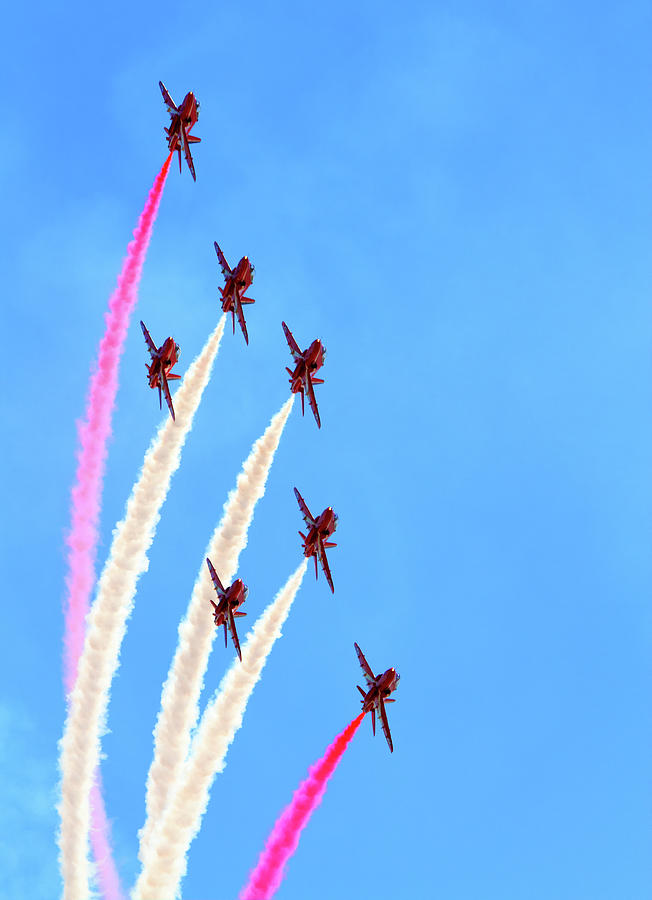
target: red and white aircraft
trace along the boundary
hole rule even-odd
[[[294,360],[295,366],[294,371],[286,366],[286,370],[290,375],[291,392],[295,393],[300,392],[302,399],[302,415],[304,411],[304,393],[308,395],[309,402],[317,423],[321,427],[320,419],[314,392],[313,384],[323,384],[323,379],[314,377],[314,373],[323,366],[326,355],[326,350],[319,339],[315,339],[307,350],[302,352],[285,322],[281,323]]]
[[[161,390],[163,392],[173,420],[176,419],[168,384],[169,380],[178,380],[181,376],[171,372],[172,367],[177,363],[180,349],[172,337],[168,337],[160,348],[156,347],[144,323],[140,321],[141,326],[152,361],[151,365],[146,364],[150,389],[158,387],[160,409],[161,407]]]
[[[225,286],[219,288],[221,295],[221,302],[223,311],[232,313],[233,330],[235,334],[235,320],[236,314],[247,345],[248,343],[248,335],[242,307],[245,304],[253,304],[255,299],[244,296],[246,291],[252,284],[254,272],[254,267],[247,256],[242,257],[233,271],[228,264],[218,244],[213,242],[222,272],[225,278]]]
[[[357,643],[353,643],[363,672],[367,687],[366,691],[358,685],[357,688],[363,696],[362,707],[364,713],[371,711],[372,717],[372,729],[375,736],[375,717],[378,712],[384,734],[391,752],[393,752],[393,745],[384,704],[396,701],[389,698],[389,694],[395,690],[401,677],[392,667],[378,676],[374,675],[365,657]]]
[[[239,659],[243,660],[235,624],[235,617],[245,617],[246,613],[239,611],[238,607],[244,603],[247,597],[248,589],[243,583],[241,579],[237,579],[229,588],[225,590],[209,558],[206,560],[215,589],[220,600],[217,604],[211,599],[214,610],[214,621],[216,626],[224,625],[225,648],[227,644],[227,623]]]
[[[192,92],[187,93],[179,108],[175,105],[163,83],[159,80],[159,85],[171,119],[169,127],[165,129],[167,137],[169,151],[178,151],[179,161],[179,167],[181,172],[181,155],[182,149],[193,179],[197,180],[190,150],[190,144],[199,143],[201,139],[190,134],[191,130],[197,122],[199,113],[199,104]]]
[[[331,507],[324,510],[317,519],[313,517],[301,495],[295,487],[294,491],[307,528],[307,535],[299,532],[304,542],[303,548],[305,558],[314,557],[316,579],[318,575],[317,561],[319,561],[331,590],[334,594],[334,588],[331,574],[326,555],[325,550],[337,546],[335,542],[329,542],[325,540],[332,535],[337,527],[338,517]]]

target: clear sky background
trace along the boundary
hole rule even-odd
[[[283,318],[303,347],[319,335],[329,350],[318,398],[323,428],[295,407],[241,558],[250,624],[300,561],[295,483],[315,512],[331,504],[339,515],[338,546],[330,555],[336,594],[309,574],[246,713],[191,854],[184,900],[229,900],[238,894],[272,824],[309,766],[359,709],[356,639],[377,671],[394,665],[403,677],[389,714],[396,752],[364,722],[302,839],[279,900],[401,897],[455,900],[642,900],[649,895],[651,481],[652,435],[652,309],[650,301],[651,11],[649,3],[473,3],[118,3],[12,4],[3,14],[2,240],[3,298],[3,650],[0,661],[0,898],[50,900],[60,892],[56,845],[57,744],[63,725],[61,662],[64,547],[79,417],[110,293],[143,202],[166,154],[160,77],[178,102],[192,89],[201,103],[196,181],[172,168],[156,224],[123,362],[105,489],[101,562],[161,414],[145,380],[141,317],[157,340],[176,336],[183,372],[217,322],[219,271],[212,244],[217,239],[232,263],[247,253],[257,267],[248,314],[250,345],[228,332],[172,486],[127,634],[110,707],[104,776],[121,875],[132,884],[159,693],[205,547],[245,456],[288,394]],[[234,653],[216,642],[206,688],[217,686]]]

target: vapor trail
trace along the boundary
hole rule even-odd
[[[321,802],[327,787],[327,782],[333,774],[348,745],[364,717],[361,712],[334,741],[320,760],[310,768],[308,776],[295,792],[290,803],[280,815],[268,839],[255,868],[250,874],[248,882],[239,895],[239,900],[269,900],[277,892],[285,873],[285,866],[297,848],[302,831],[306,826],[313,812]]]
[[[66,539],[68,550],[66,584],[67,594],[64,604],[64,689],[67,697],[72,691],[82,650],[86,619],[95,578],[95,564],[98,535],[97,527],[106,454],[106,445],[111,433],[111,423],[118,383],[118,368],[131,313],[135,304],[143,265],[171,160],[170,154],[153,184],[127,250],[127,254],[105,317],[106,329],[98,350],[97,366],[91,377],[84,420],[77,423],[79,442],[77,469],[71,495],[71,527]],[[93,826],[92,837],[93,852],[98,866],[98,877],[105,900],[119,900],[123,896],[117,871],[112,857],[109,830],[99,779],[92,791]]]
[[[209,601],[215,594],[204,559],[210,557],[223,584],[229,584],[237,571],[239,555],[247,545],[247,534],[257,501],[263,496],[269,472],[294,400],[293,395],[275,415],[264,433],[255,443],[237,479],[235,490],[229,493],[222,517],[203,556],[186,615],[179,627],[179,642],[162,694],[161,707],[154,733],[154,757],[148,774],[146,794],[146,821],[140,833],[139,859],[144,863],[155,827],[161,817],[173,785],[178,778],[189,751],[191,733],[199,717],[199,700],[205,672],[216,632],[211,623]]]
[[[175,396],[176,424],[167,416],[147,452],[139,478],[128,501],[125,517],[115,529],[110,555],[99,582],[97,595],[87,619],[87,633],[78,668],[78,676],[71,694],[69,711],[61,744],[62,799],[60,804],[61,826],[59,835],[60,861],[64,884],[64,900],[88,900],[91,870],[87,856],[90,819],[89,797],[93,783],[93,774],[99,763],[101,735],[104,725],[112,678],[119,664],[119,651],[133,603],[137,580],[148,565],[147,552],[151,544],[173,473],[179,467],[181,451],[211,372],[223,332],[225,320],[224,314],[202,351],[189,368]]]
[[[216,773],[223,771],[227,750],[241,725],[246,706],[276,639],[281,636],[281,630],[306,571],[307,563],[305,558],[257,621],[242,648],[242,662],[235,660],[204,712],[192,745],[190,757],[183,769],[153,835],[145,857],[143,868],[132,894],[134,900],[172,899],[179,895],[181,882],[187,867],[187,851],[200,826],[209,798],[210,788]]]

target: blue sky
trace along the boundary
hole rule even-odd
[[[649,742],[651,526],[650,98],[650,4],[380,3],[313,5],[282,2],[249,4],[34,5],[5,11],[4,94],[12,125],[2,132],[5,389],[0,400],[5,431],[3,572],[5,649],[2,655],[0,820],[14,851],[0,897],[45,900],[60,892],[55,843],[56,760],[64,713],[60,682],[65,531],[74,465],[75,433],[106,307],[130,234],[165,151],[159,77],[178,101],[191,89],[201,101],[196,179],[170,171],[123,360],[102,516],[102,561],[160,414],[145,381],[141,317],[155,337],[176,336],[183,370],[202,346],[218,315],[215,239],[233,263],[247,252],[257,268],[248,315],[250,345],[227,334],[168,499],[123,648],[109,716],[104,777],[121,875],[131,885],[160,690],[207,540],[250,447],[287,396],[284,318],[303,347],[319,335],[329,350],[319,400],[323,428],[294,409],[241,560],[251,617],[261,611],[300,560],[295,483],[315,512],[331,504],[339,515],[338,546],[330,556],[336,593],[308,578],[249,706],[190,857],[184,900],[227,900],[237,895],[275,819],[308,767],[358,710],[356,640],[376,670],[393,665],[403,676],[391,712],[394,755],[364,722],[298,848],[278,897],[330,900],[335,896],[637,900],[649,893]],[[211,691],[233,657],[217,642],[206,681]]]

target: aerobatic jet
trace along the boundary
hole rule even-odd
[[[173,420],[176,419],[168,384],[169,380],[178,380],[181,376],[171,372],[172,367],[177,363],[179,357],[180,349],[172,337],[168,337],[160,348],[156,347],[144,323],[140,321],[141,326],[152,361],[150,365],[146,364],[150,389],[158,387],[160,409],[161,405],[161,390],[163,392]]]
[[[211,599],[214,610],[214,621],[216,626],[224,625],[225,648],[227,644],[227,624],[238,656],[241,662],[242,656],[235,624],[235,617],[243,617],[247,615],[238,609],[245,601],[249,590],[243,583],[241,579],[237,579],[228,589],[224,588],[209,558],[206,559],[215,590],[220,600],[217,604]]]
[[[281,323],[294,360],[295,366],[294,371],[286,366],[286,370],[289,374],[292,393],[300,392],[302,400],[302,415],[304,411],[304,393],[307,394],[312,411],[319,427],[321,427],[320,419],[314,392],[314,384],[323,384],[323,379],[314,377],[314,373],[319,370],[324,363],[326,355],[326,350],[319,339],[315,339],[307,350],[302,352],[285,322]]]
[[[354,642],[355,649],[363,672],[367,687],[366,691],[358,685],[357,688],[363,696],[362,707],[364,713],[371,711],[372,717],[372,731],[375,736],[375,717],[377,712],[379,716],[384,734],[391,752],[393,752],[393,745],[384,704],[396,701],[389,698],[389,694],[395,690],[401,677],[393,667],[375,677],[359,646]]]
[[[180,173],[181,171],[181,154],[182,150],[193,179],[196,181],[196,175],[190,149],[190,144],[201,142],[201,138],[191,135],[190,132],[198,120],[199,110],[199,103],[192,92],[187,93],[179,108],[175,105],[163,83],[159,80],[159,84],[166,106],[171,118],[170,125],[165,130],[167,137],[169,151],[178,151]]]
[[[219,288],[221,295],[221,301],[223,312],[232,312],[233,333],[235,333],[235,321],[236,315],[247,345],[248,343],[248,335],[242,307],[245,304],[253,304],[256,300],[245,296],[245,292],[252,284],[254,272],[254,267],[247,256],[242,257],[233,271],[228,264],[218,244],[213,242],[222,272],[225,278],[225,286]]]
[[[316,579],[318,575],[317,561],[321,564],[324,574],[332,592],[335,593],[331,574],[326,555],[325,550],[337,546],[337,544],[326,540],[336,531],[338,517],[330,506],[324,510],[317,519],[313,517],[300,493],[295,486],[294,491],[307,528],[307,535],[299,533],[304,542],[303,546],[305,558],[314,557]]]

